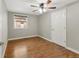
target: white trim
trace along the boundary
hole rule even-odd
[[[39,37],[40,37],[49,41],[57,44],[73,52],[79,54],[79,51],[76,50],[72,48],[62,45],[55,41],[50,40],[46,38],[39,35]]]
[[[33,35],[31,36],[23,37],[13,38],[7,39],[10,40],[16,40],[24,38],[36,37],[39,35]]]
[[[38,36],[45,39],[51,42],[53,42],[61,46],[66,46],[64,44],[62,45],[63,44],[59,42],[54,40],[50,40],[47,38],[40,36]]]
[[[38,36],[45,39],[49,41],[57,44],[61,46],[66,46],[64,45],[63,45],[60,43],[56,41],[50,40],[47,38],[40,36]]]
[[[74,49],[69,47],[64,47],[67,49],[78,54],[79,54],[79,51],[78,51]]]
[[[4,59],[6,48],[7,48],[8,40],[4,45],[4,51],[2,56]]]

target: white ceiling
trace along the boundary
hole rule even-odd
[[[14,12],[25,13],[29,14],[38,15],[41,13],[37,12],[31,12],[34,10],[39,9],[37,8],[30,7],[31,3],[33,5],[38,5],[43,2],[45,3],[47,0],[5,0],[6,6],[7,4],[8,11]],[[55,5],[56,5],[57,9],[58,8],[62,7],[66,5],[74,2],[78,0],[53,0]]]

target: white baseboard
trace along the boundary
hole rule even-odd
[[[45,39],[49,41],[57,44],[73,52],[79,54],[79,51],[76,50],[72,48],[62,45],[55,41],[50,40],[47,38],[40,36],[38,36]]]
[[[2,58],[4,58],[6,49],[7,47],[8,39],[5,44],[4,42],[4,50],[2,56]]]
[[[39,35],[33,35],[31,36],[23,37],[13,38],[7,39],[10,40],[16,40],[24,38],[36,37]]]
[[[78,51],[74,49],[69,47],[64,47],[67,49],[75,53],[79,54],[79,51]]]
[[[51,40],[42,36],[39,35],[39,37],[43,38],[49,41],[57,44],[61,46],[66,46],[64,45],[63,45],[60,43],[56,41]]]

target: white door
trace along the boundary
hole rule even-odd
[[[64,10],[59,10],[52,13],[51,14],[51,37],[52,41],[53,41],[61,45],[66,46],[66,9],[62,9]]]

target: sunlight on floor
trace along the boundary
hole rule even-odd
[[[28,55],[26,54],[27,53],[27,47],[24,46],[19,46],[14,49],[14,57],[19,57],[20,56],[20,57],[25,57],[25,55]],[[27,57],[27,56],[26,57]]]

